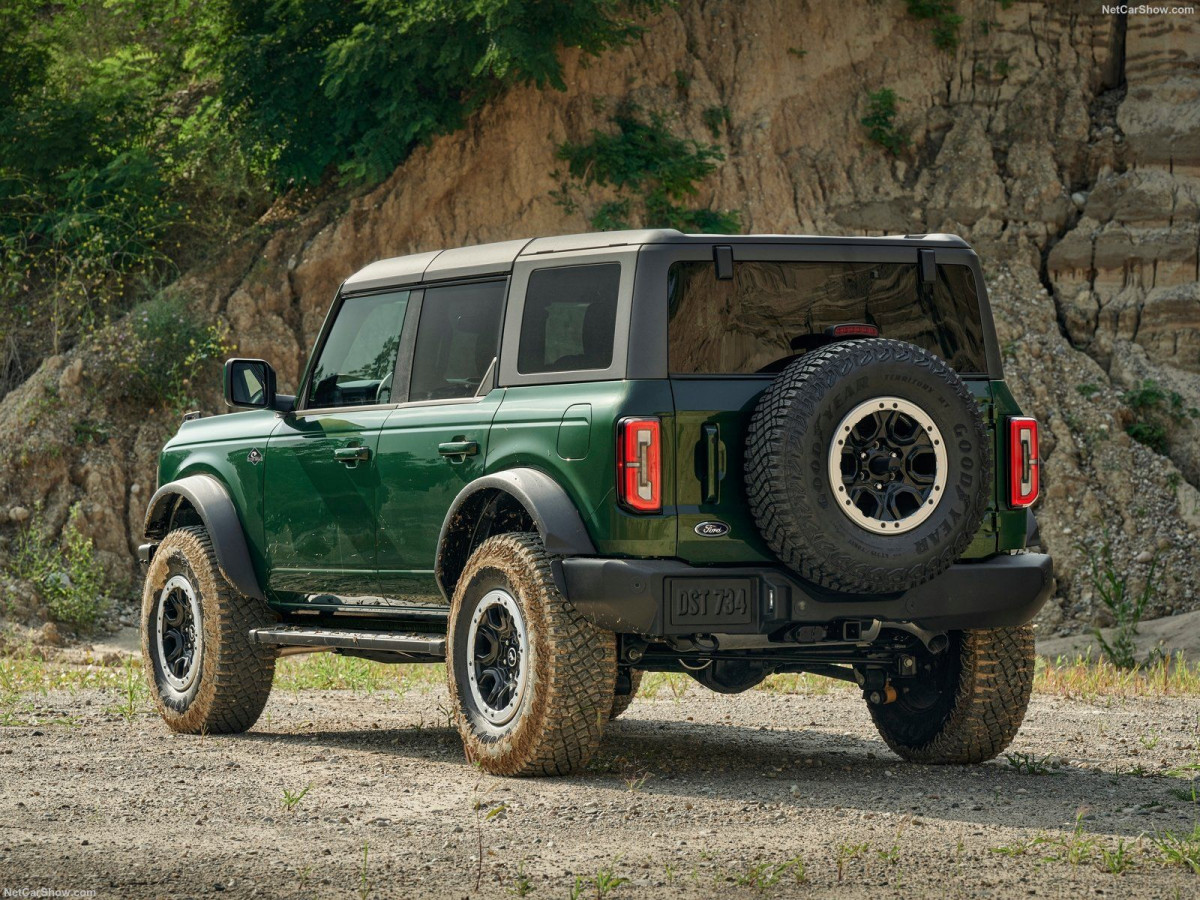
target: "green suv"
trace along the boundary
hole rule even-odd
[[[225,400],[245,412],[206,419],[191,414],[164,448],[145,523],[142,647],[153,695],[168,726],[181,732],[238,732],[253,726],[267,700],[278,655],[323,650],[385,662],[445,662],[452,708],[469,758],[496,775],[563,774],[584,766],[608,722],[628,708],[644,671],[684,672],[715,692],[743,692],[777,672],[809,672],[857,683],[883,739],[905,759],[935,763],[978,762],[995,756],[1011,741],[1027,708],[1034,668],[1031,622],[1053,588],[1051,559],[1026,549],[1037,540],[1031,507],[1040,487],[1036,421],[1022,415],[1007,388],[978,258],[963,240],[947,234],[868,238],[686,235],[672,230],[641,230],[519,240],[412,255],[370,264],[341,285],[295,396],[278,394],[273,368],[263,360],[231,359],[224,365]]]

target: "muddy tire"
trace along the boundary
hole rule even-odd
[[[901,686],[895,702],[869,708],[877,730],[891,749],[906,760],[930,764],[957,764],[978,763],[994,758],[1011,743],[1021,725],[1029,703],[1035,667],[1033,628],[1028,625],[1019,627],[953,633],[950,647],[941,655],[946,657],[910,686]]]
[[[582,617],[556,588],[549,558],[538,534],[512,533],[490,537],[474,551],[457,583],[451,605],[447,643],[447,673],[455,720],[463,740],[467,758],[489,773],[504,776],[563,775],[582,769],[596,749],[613,706],[617,666],[615,634],[598,628]]]
[[[808,580],[837,591],[857,593],[898,593],[936,577],[958,559],[976,534],[988,504],[992,481],[991,440],[974,399],[951,367],[918,346],[894,340],[866,339],[841,342],[805,354],[786,368],[760,398],[746,436],[746,486],[751,511],[765,541],[783,563]]]
[[[611,710],[609,714],[609,720],[611,721],[617,718],[627,711],[636,697],[644,674],[642,670],[630,670],[631,689],[628,695],[614,695]]]
[[[249,629],[269,624],[275,618],[262,601],[241,595],[226,579],[218,566],[209,536],[201,526],[172,530],[160,543],[149,566],[144,585],[141,615],[142,651],[145,672],[156,707],[171,730],[184,733],[235,733],[245,731],[257,721],[269,697],[274,672],[275,652],[249,641]]]

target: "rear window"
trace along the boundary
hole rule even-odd
[[[606,369],[611,365],[620,277],[620,263],[599,264],[536,269],[529,277],[521,328],[518,371],[523,374]]]
[[[943,358],[961,374],[987,373],[983,330],[972,269],[964,265],[939,265],[933,290],[919,282],[917,265],[852,262],[736,262],[733,280],[717,280],[712,261],[675,263],[669,271],[669,371],[680,374],[750,374],[771,369],[772,364],[813,347],[827,327],[844,323],[876,324],[882,337],[911,342]]]

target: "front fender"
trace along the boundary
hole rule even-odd
[[[218,565],[229,582],[244,595],[266,601],[254,570],[245,536],[234,504],[224,486],[215,478],[205,475],[191,475],[163,485],[155,492],[148,505],[144,527],[146,539],[160,540],[168,534],[175,511],[185,502],[194,509],[204,525],[214,548]]]

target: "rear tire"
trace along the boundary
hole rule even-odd
[[[643,670],[630,669],[631,691],[626,695],[614,695],[609,720],[611,721],[617,718],[627,711],[635,699],[640,687],[644,674]]]
[[[274,622],[274,617],[262,601],[242,595],[225,578],[218,565],[209,535],[201,526],[173,529],[157,547],[144,582],[141,624],[143,662],[152,697],[161,716],[172,730],[184,733],[237,733],[249,729],[258,719],[269,697],[274,673],[275,653],[249,640],[250,629]]]
[[[893,703],[870,707],[872,717],[881,736],[892,750],[908,761],[931,764],[957,764],[978,763],[994,758],[1010,744],[1023,721],[1030,699],[1035,665],[1033,627],[1027,626],[962,632],[952,635],[951,646],[938,657],[932,671],[907,685],[901,684],[899,696]]]
[[[556,588],[549,556],[535,533],[508,533],[489,538],[474,551],[456,585],[449,615],[447,674],[455,721],[463,740],[467,759],[491,774],[508,776],[563,775],[582,769],[596,749],[612,709],[617,667],[615,634],[596,627],[581,616]]]

